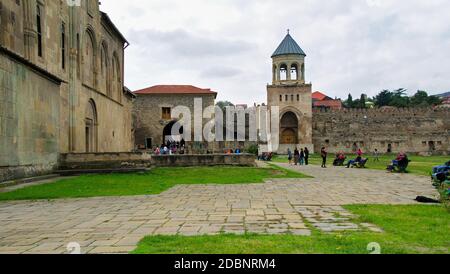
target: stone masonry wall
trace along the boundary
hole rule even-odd
[[[71,152],[86,152],[86,126],[87,110],[93,101],[96,109],[95,134],[95,152],[125,152],[133,150],[132,121],[131,116],[132,96],[123,92],[124,76],[124,49],[126,42],[107,16],[99,11],[99,1],[81,1],[81,7],[70,7],[67,1],[44,1],[30,0],[24,1],[0,0],[0,113],[0,181],[49,173],[57,166],[59,154]],[[42,55],[38,49],[38,25],[37,21],[38,5],[41,11]],[[64,48],[62,41],[64,33]]]
[[[317,153],[323,145],[332,153],[342,151],[349,153],[354,152],[358,148],[362,148],[366,152],[373,152],[376,148],[382,153],[393,152],[391,153],[405,152],[423,154],[450,154],[449,138],[450,132],[450,110],[445,108],[439,109],[425,109],[421,108],[411,109],[396,109],[387,108],[383,109],[369,109],[365,110],[355,109],[336,111],[313,111],[313,140]]]
[[[255,155],[246,154],[234,155],[219,154],[207,155],[169,155],[158,156],[149,154],[145,152],[138,152],[134,153],[95,153],[61,154],[61,170],[79,170],[102,169],[138,168],[163,167],[179,167],[202,166],[232,165],[237,166],[255,166]]]
[[[27,69],[28,68],[4,55],[0,54],[0,181],[33,175],[43,174],[52,170],[57,165],[59,142],[59,121],[60,117],[59,100],[59,85]]]

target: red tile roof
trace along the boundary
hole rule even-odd
[[[326,95],[318,91],[317,91],[313,93],[312,96],[313,100],[317,100],[320,101],[324,100],[328,98],[328,99],[332,99],[330,98]]]
[[[140,95],[151,94],[178,94],[197,95],[208,94],[213,95],[217,95],[217,92],[215,92],[210,89],[204,89],[200,88],[190,85],[158,85],[147,88],[135,91],[134,94]]]

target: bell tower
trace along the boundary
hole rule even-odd
[[[308,147],[309,151],[314,151],[312,139],[312,84],[305,82],[305,60],[306,54],[292,36],[289,31],[278,47],[272,55],[272,84],[267,86],[268,107],[276,106],[280,109],[280,134],[279,138],[280,144],[278,147],[278,153],[286,153],[288,148],[292,150]]]
[[[305,84],[305,59],[306,55],[302,49],[292,37],[289,30],[288,31],[287,35],[276,50],[271,57],[273,61],[273,85],[294,84]]]

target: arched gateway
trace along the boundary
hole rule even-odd
[[[281,144],[285,144],[289,145],[294,144],[298,144],[298,124],[299,124],[297,116],[292,112],[286,112],[282,117],[280,123],[280,131],[281,135],[280,140]]]

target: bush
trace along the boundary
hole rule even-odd
[[[447,181],[443,182],[439,190],[439,191],[441,195],[441,202],[446,206],[449,211],[450,209],[450,181]]]
[[[258,148],[258,146],[253,144],[254,145],[249,146],[247,149],[247,153],[257,155],[258,153],[259,146]]]

